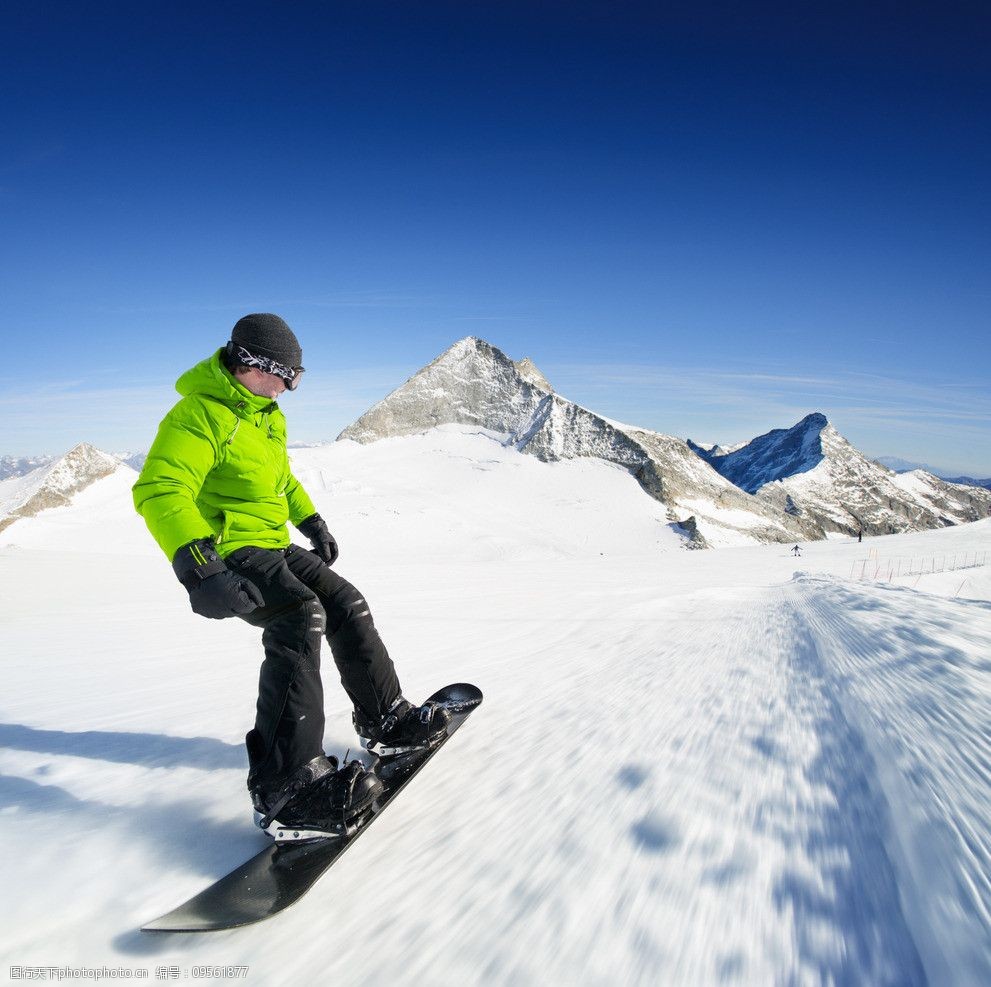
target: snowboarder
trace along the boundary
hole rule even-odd
[[[356,760],[344,765],[323,752],[324,711],[320,663],[321,636],[325,636],[354,710],[354,727],[368,749],[385,754],[430,746],[443,737],[451,716],[445,708],[429,703],[416,707],[403,697],[396,671],[361,592],[331,569],[338,556],[338,544],[288,464],[285,417],[274,399],[297,388],[303,374],[301,346],[291,328],[276,314],[250,314],[236,322],[229,342],[178,378],[176,388],[183,398],[165,415],[133,491],[135,507],[171,562],[196,614],[216,619],[236,616],[261,629],[263,649],[255,723],[246,738],[249,765],[248,788],[261,825],[272,830],[278,825],[317,832],[335,832],[341,822],[356,819],[383,792],[381,780]],[[290,543],[288,520],[311,542],[312,551]]]
[[[800,546],[796,544],[792,550],[792,554],[797,557],[801,555]]]

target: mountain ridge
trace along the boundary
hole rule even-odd
[[[741,491],[693,453],[684,440],[607,419],[533,382],[547,380],[532,364],[516,363],[500,350],[475,336],[456,343],[340,433],[338,439],[365,442],[417,433],[441,424],[477,425],[500,434],[520,452],[548,461],[589,456],[604,459],[627,469],[649,495],[668,507],[669,522],[680,527],[691,547],[759,541],[788,541],[823,537],[816,523],[792,516]]]
[[[338,439],[364,442],[422,431],[440,424],[477,425],[501,434],[519,451],[548,461],[586,456],[602,458],[625,468],[649,495],[667,506],[670,521],[688,531],[693,548],[739,536],[746,540],[768,541],[817,540],[832,534],[893,533],[976,520],[991,513],[991,499],[979,488],[956,488],[937,479],[893,482],[893,472],[869,460],[836,431],[824,413],[815,411],[790,428],[778,429],[727,449],[716,446],[707,449],[690,441],[613,421],[557,394],[530,360],[517,363],[485,340],[467,336],[452,346],[341,432]]]

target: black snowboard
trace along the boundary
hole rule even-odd
[[[483,698],[480,690],[471,684],[454,684],[438,691],[429,698],[446,706],[453,713],[447,736],[438,744],[427,751],[378,759],[374,767],[386,788],[356,831],[349,835],[297,843],[272,843],[239,867],[177,908],[143,926],[141,931],[164,932],[199,932],[229,929],[264,920],[298,901],[386,808],[392,800],[459,728]]]

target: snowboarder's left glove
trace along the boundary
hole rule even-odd
[[[329,566],[333,565],[339,555],[339,549],[336,541],[329,531],[325,522],[319,514],[314,514],[297,525],[298,530],[310,541],[316,554]]]
[[[188,591],[193,611],[202,616],[214,619],[220,619],[247,614],[264,604],[264,598],[255,585],[231,571],[220,557],[210,539],[201,539],[180,547],[173,559],[173,568],[180,581]]]

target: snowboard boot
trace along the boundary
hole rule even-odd
[[[361,817],[384,792],[382,781],[373,773],[366,771],[359,761],[354,760],[339,769],[337,758],[320,755],[290,774],[279,788],[267,791],[252,789],[251,794],[259,826],[279,843],[349,835],[356,829]]]
[[[451,718],[449,710],[441,704],[428,702],[420,706],[414,706],[400,694],[383,718],[375,719],[356,708],[353,718],[355,729],[364,747],[369,751],[380,756],[387,756],[429,749],[445,737]]]

